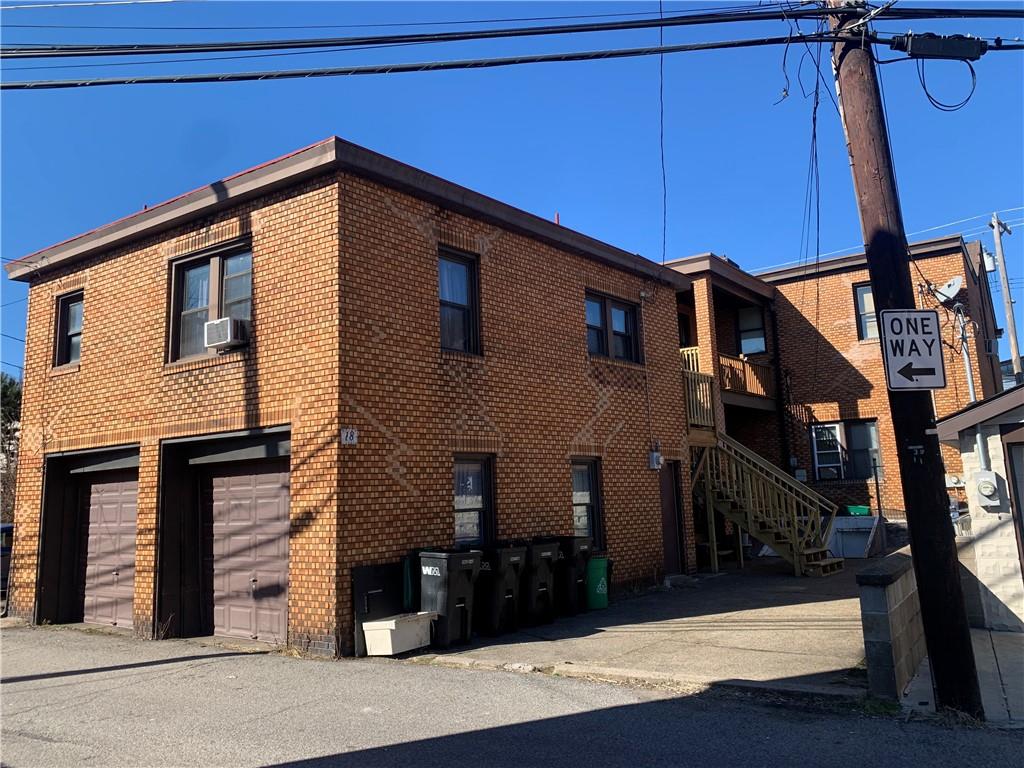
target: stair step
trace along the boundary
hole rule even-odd
[[[805,567],[807,575],[814,576],[824,576],[841,571],[844,567],[844,562],[843,558],[831,557],[811,562],[805,563]]]

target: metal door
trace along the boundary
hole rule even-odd
[[[680,512],[678,488],[679,476],[679,461],[666,461],[660,472],[661,486],[661,500],[663,531],[664,569],[666,574],[676,574],[681,572],[682,566],[680,551],[681,538],[680,533]]]
[[[215,634],[281,643],[287,640],[287,601],[289,522],[289,474],[286,466],[276,462],[270,464],[223,467],[209,473],[202,486],[208,535],[212,541],[206,572],[212,575],[213,603],[213,629]]]
[[[132,628],[136,539],[136,526],[138,482],[135,474],[122,473],[117,475],[107,475],[87,481],[83,489],[83,519],[87,521],[85,528],[84,590],[83,622]]]

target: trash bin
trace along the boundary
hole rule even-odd
[[[471,635],[474,589],[474,583],[480,568],[480,551],[425,550],[420,552],[420,611],[433,611],[439,615],[432,623],[432,644],[438,647],[447,647],[454,642],[469,642]]]
[[[574,615],[587,609],[587,594],[586,589],[587,563],[592,553],[592,538],[588,536],[562,536],[557,538],[560,552],[556,568],[556,592],[558,611],[564,615]]]
[[[559,551],[558,541],[529,542],[526,546],[526,566],[523,571],[520,600],[522,606],[520,614],[524,623],[531,624],[551,623],[554,619],[555,611],[555,594],[554,573]]]
[[[592,610],[608,608],[608,598],[610,570],[609,566],[610,562],[606,555],[601,553],[593,553],[587,564],[587,573],[586,588],[587,608]]]
[[[520,584],[526,561],[526,547],[500,544],[492,547],[484,548],[481,558],[480,571],[476,583],[474,609],[474,624],[479,632],[491,635],[514,631],[518,628]]]

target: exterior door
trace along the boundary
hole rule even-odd
[[[676,574],[682,571],[681,550],[680,521],[681,517],[680,512],[678,488],[680,470],[678,461],[666,461],[660,473],[661,487],[661,502],[663,529],[664,569],[667,574]]]
[[[287,466],[279,462],[219,468],[207,475],[203,484],[203,499],[210,555],[205,570],[213,579],[213,634],[282,643],[287,640],[287,602],[289,523],[289,474]]]
[[[84,595],[83,622],[132,628],[136,540],[136,527],[138,481],[135,472],[98,477],[87,482],[83,489],[83,512],[85,544],[82,550],[84,555]]]

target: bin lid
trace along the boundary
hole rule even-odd
[[[420,612],[400,614],[370,621],[365,621],[361,624],[364,630],[395,630],[398,624],[415,623],[432,621],[438,617],[438,613],[431,611],[424,611]]]

